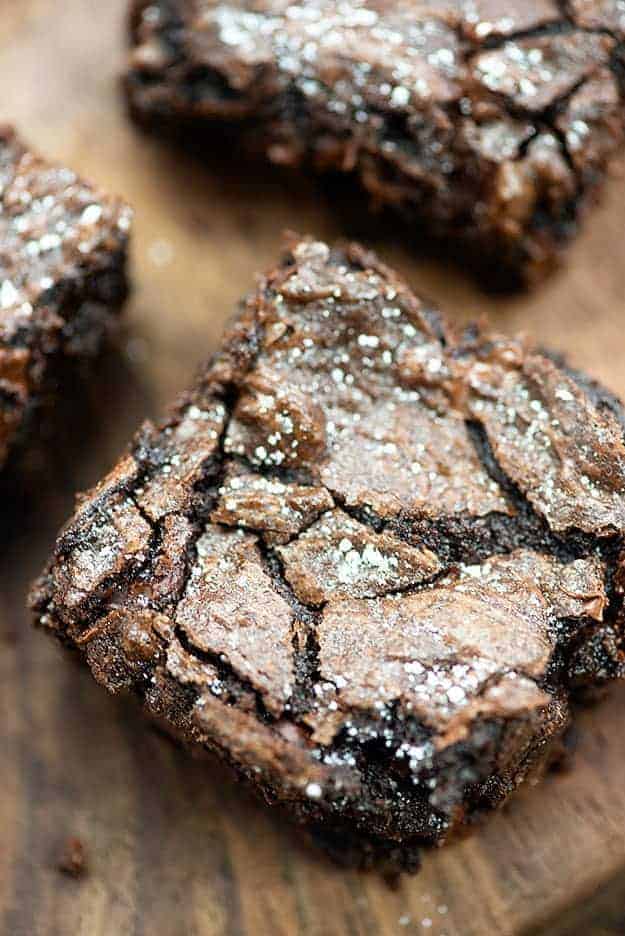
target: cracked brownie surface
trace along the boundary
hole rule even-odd
[[[357,245],[339,248],[302,239],[248,298],[197,383],[159,428],[146,423],[121,461],[95,489],[80,499],[30,600],[40,624],[83,655],[97,680],[112,691],[131,690],[174,735],[219,753],[268,798],[310,824],[337,833],[344,844],[357,833],[384,849],[401,842],[401,862],[410,865],[417,845],[441,841],[480,812],[501,802],[529,773],[545,768],[569,723],[572,692],[622,675],[622,539],[625,526],[625,448],[620,404],[608,393],[526,342],[472,328],[457,337],[437,311],[415,297],[397,276]]]
[[[581,215],[605,173],[607,161],[623,140],[622,52],[625,35],[625,13],[621,0],[422,0],[352,0],[336,4],[330,0],[238,0],[134,0],[131,17],[132,49],[126,82],[132,112],[142,121],[157,126],[188,124],[196,130],[219,131],[219,122],[237,127],[245,144],[279,164],[355,173],[377,204],[392,206],[449,244],[450,238],[482,260],[495,261],[490,273],[513,272],[532,279],[551,265],[562,245],[576,232]]]
[[[69,169],[52,164],[30,151],[10,127],[0,127],[0,465],[4,462],[10,448],[33,407],[47,391],[46,382],[53,365],[63,356],[74,357],[93,355],[109,321],[116,315],[126,294],[125,262],[127,239],[132,218],[127,206],[95,189]]]

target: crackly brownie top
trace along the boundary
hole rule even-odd
[[[623,135],[623,110],[618,75],[619,44],[625,36],[625,21],[621,1],[493,0],[352,0],[335,4],[332,0],[241,0],[232,3],[213,0],[139,0],[133,7],[133,50],[130,61],[131,95],[138,108],[162,116],[217,117],[263,124],[269,157],[276,162],[295,164],[314,153],[322,166],[360,170],[366,185],[385,201],[399,203],[412,198],[433,198],[438,221],[461,216],[464,227],[495,228],[499,237],[515,239],[541,211],[565,221],[562,205],[574,201],[580,187],[589,184]]]
[[[197,385],[162,428],[144,427],[128,454],[96,490],[85,496],[58,541],[53,561],[34,598],[43,622],[83,649],[97,678],[112,689],[133,685],[161,715],[175,683],[189,691],[186,730],[224,746],[237,762],[265,767],[286,782],[313,784],[313,796],[338,771],[353,771],[350,743],[379,737],[417,772],[429,755],[469,736],[473,725],[488,719],[539,719],[566,682],[567,656],[587,638],[613,626],[618,612],[618,550],[625,525],[625,447],[618,403],[527,343],[474,330],[456,337],[437,312],[415,297],[401,280],[360,247],[335,249],[303,239],[250,296]],[[416,749],[407,726],[415,721],[424,733]],[[600,658],[587,664],[589,679],[600,677]]]
[[[330,0],[237,0],[228,3],[217,0],[138,0],[134,5],[132,21],[137,48],[132,58],[135,65],[155,68],[178,63],[180,54],[219,69],[234,93],[258,89],[257,79],[272,77],[278,90],[291,79],[306,96],[326,95],[330,109],[341,115],[355,106],[393,107],[400,113],[408,107],[457,101],[473,81],[491,90],[503,90],[515,104],[531,112],[543,109],[590,74],[600,63],[592,61],[592,55],[610,50],[625,27],[625,21],[619,0],[577,0],[565,5],[554,0],[427,0],[352,0],[336,4]],[[489,59],[481,59],[484,44],[495,54]],[[230,106],[252,106],[230,100]]]
[[[99,192],[69,169],[53,165],[27,149],[10,128],[2,127],[0,131],[0,401],[0,460],[31,396],[41,381],[46,357],[63,346],[70,352],[79,350],[77,341],[72,335],[72,319],[82,298],[74,294],[89,276],[106,267],[112,255],[120,254],[124,249],[130,224],[130,211],[122,203]]]

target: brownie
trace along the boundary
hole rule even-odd
[[[306,239],[291,245],[283,260],[245,301],[214,357],[162,425],[145,424],[115,469],[79,501],[30,600],[39,624],[82,655],[97,681],[113,692],[129,689],[174,736],[219,754],[269,800],[316,828],[336,848],[353,849],[354,837],[410,864],[419,845],[441,841],[504,799],[530,774],[540,773],[560,749],[575,692],[623,675],[622,546],[625,523],[625,450],[620,403],[527,341],[473,328],[457,336],[436,309],[416,298],[400,278],[358,245],[337,248]]]
[[[43,399],[58,390],[59,361],[93,355],[109,323],[117,316],[126,293],[126,250],[131,213],[123,203],[100,192],[69,169],[48,162],[28,149],[12,129],[3,125],[0,136],[0,467],[32,412]]]
[[[478,261],[495,281],[534,279],[552,266],[563,245],[573,236],[624,134],[622,63],[625,17],[621,0],[422,0],[353,0],[339,4],[328,0],[234,0],[133,0],[131,18],[132,50],[125,82],[132,112],[142,123],[166,129],[189,128],[209,151],[224,128],[237,128],[243,148],[259,151],[274,163],[356,175],[375,205],[396,208],[425,235]]]

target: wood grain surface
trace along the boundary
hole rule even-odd
[[[23,474],[4,474],[0,491],[0,931],[8,936],[318,936],[414,934],[477,936],[539,932],[558,934],[625,933],[625,686],[581,717],[575,769],[522,792],[473,837],[425,857],[423,871],[392,890],[377,876],[338,869],[303,843],[295,830],[253,801],[212,764],[192,760],[149,728],[130,701],[108,696],[48,639],[32,630],[23,603],[28,583],[40,568],[77,490],[91,484],[111,465],[141,418],[157,413],[190,380],[198,363],[209,354],[238,297],[252,285],[254,272],[275,261],[285,227],[329,237],[357,235],[376,247],[419,291],[436,298],[452,314],[462,320],[488,313],[502,330],[526,330],[568,353],[571,360],[625,395],[625,244],[625,184],[615,173],[562,271],[532,295],[487,297],[458,267],[447,267],[394,224],[364,217],[356,199],[318,182],[248,165],[235,154],[219,155],[219,140],[204,164],[136,131],[126,120],[116,78],[124,58],[124,0],[5,0],[0,5],[0,81],[3,119],[13,120],[36,147],[125,196],[136,208],[133,266],[134,289],[120,350],[104,356],[86,390],[73,383],[54,443],[42,441]],[[62,874],[57,867],[69,836],[83,841],[87,871],[78,879]]]

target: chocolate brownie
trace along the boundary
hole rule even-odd
[[[108,323],[117,315],[126,293],[125,265],[127,240],[131,217],[129,209],[119,201],[101,193],[70,170],[50,163],[29,150],[10,127],[0,127],[0,466],[3,462],[34,407],[51,389],[51,372],[63,357],[76,358],[94,353]]]
[[[299,0],[298,4],[279,0],[134,0],[131,19],[133,49],[125,82],[133,114],[146,124],[164,127],[187,125],[197,132],[220,133],[225,124],[236,127],[245,146],[260,151],[275,163],[356,174],[376,204],[396,208],[432,236],[479,259],[495,279],[516,276],[531,280],[550,267],[564,244],[571,238],[624,134],[622,58],[625,24],[622,0],[425,0],[417,3],[404,0]]]
[[[530,772],[540,771],[559,748],[576,688],[602,684],[624,672],[621,550],[625,525],[625,449],[620,403],[527,342],[474,329],[457,336],[435,309],[416,298],[398,276],[358,246],[336,248],[302,239],[251,294],[197,382],[160,427],[146,423],[116,468],[91,492],[82,497],[30,599],[40,625],[82,654],[96,679],[111,691],[130,690],[178,738],[218,753],[272,801],[349,847],[359,832],[382,848],[398,842],[407,861],[419,844],[438,842],[507,796]]]

